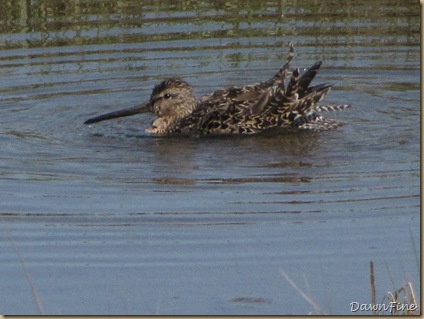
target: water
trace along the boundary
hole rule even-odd
[[[69,3],[65,1],[2,1],[0,13],[0,202],[1,314],[304,314],[311,313],[351,314],[350,302],[370,303],[369,261],[375,262],[378,303],[385,294],[411,281],[419,298],[420,186],[419,4],[415,1],[347,1],[342,6],[305,0],[296,2],[186,2],[162,1],[159,5],[146,1]],[[269,134],[248,137],[194,138],[151,138],[143,132],[153,119],[148,114],[104,122],[89,128],[81,123],[89,117],[137,104],[149,98],[152,87],[163,78],[178,75],[194,85],[198,96],[229,85],[252,83],[269,78],[283,64],[290,41],[295,43],[296,57],[293,65],[305,68],[322,59],[324,63],[314,83],[331,82],[335,86],[326,98],[327,103],[351,103],[353,108],[330,116],[348,122],[337,131]],[[306,301],[284,277],[283,272],[320,306],[319,311]]]

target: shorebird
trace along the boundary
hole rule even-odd
[[[344,104],[319,105],[319,103],[330,90],[333,85],[326,83],[310,86],[321,65],[321,61],[316,62],[313,66],[301,74],[299,67],[290,72],[289,67],[294,55],[294,46],[290,44],[288,53],[284,66],[270,79],[259,83],[242,86],[231,86],[196,99],[192,86],[180,78],[172,78],[164,80],[154,87],[149,101],[135,107],[120,110],[88,119],[84,124],[92,124],[106,120],[148,112],[154,113],[157,117],[145,131],[153,135],[186,135],[197,136],[231,134],[254,134],[277,127],[289,127],[301,130],[326,130],[336,128],[344,123],[338,120],[323,118],[322,112],[343,110],[351,105]]]

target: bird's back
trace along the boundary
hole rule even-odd
[[[335,105],[319,106],[318,104],[331,89],[331,85],[325,83],[314,86],[310,86],[322,63],[318,62],[302,74],[296,69],[290,73],[289,66],[294,54],[292,44],[285,64],[273,77],[264,82],[243,86],[234,86],[217,91],[198,100],[198,104],[192,113],[182,120],[178,129],[183,133],[196,133],[200,135],[215,134],[250,134],[276,127],[292,127],[304,129],[324,130],[339,126],[342,122],[323,118],[319,112],[339,110],[349,107],[349,105]]]

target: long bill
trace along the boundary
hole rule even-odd
[[[84,122],[84,124],[88,125],[115,118],[129,116],[142,113],[150,112],[150,102],[147,102],[140,105],[130,108],[120,110],[105,114],[95,117],[89,119]]]

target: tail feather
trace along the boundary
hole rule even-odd
[[[288,69],[290,64],[292,61],[294,57],[294,46],[291,42],[289,45],[289,52],[288,52],[284,66],[276,73],[274,77],[276,78],[280,78],[284,79],[285,78],[287,74],[286,73]]]
[[[320,90],[314,91],[305,96],[300,99],[298,99],[297,103],[293,103],[287,110],[290,112],[294,112],[300,116],[313,112],[317,106],[315,105],[321,101],[330,90],[332,86],[323,86]]]
[[[275,76],[284,79],[286,76],[286,71],[288,70],[289,66],[292,61],[294,57],[294,46],[291,42],[289,46],[289,51],[287,55],[286,60],[284,65]]]
[[[310,84],[314,78],[318,71],[320,67],[322,62],[318,60],[314,65],[301,75],[298,86],[299,87],[298,92],[299,96],[302,97],[312,91],[309,87]]]
[[[298,97],[298,93],[299,79],[300,81],[299,74],[299,68],[296,68],[293,72],[289,83],[285,92],[285,97],[286,95],[287,100],[289,100],[294,97],[295,97],[296,100]]]
[[[289,45],[289,51],[287,55],[285,63],[282,68],[280,68],[278,72],[270,79],[259,84],[265,88],[276,86],[280,87],[280,89],[284,90],[284,81],[288,74],[289,67],[294,57],[294,46],[291,42]]]
[[[343,110],[348,108],[352,106],[348,104],[345,104],[339,105],[333,104],[329,105],[316,106],[314,111],[321,112],[330,112]]]
[[[276,124],[280,126],[292,126],[300,129],[315,130],[329,130],[341,126],[344,122],[325,118],[319,113],[326,112],[343,110],[351,106],[346,104],[337,105],[335,104],[324,105],[320,106],[319,103],[332,88],[331,84],[326,83],[310,86],[321,66],[321,61],[316,62],[313,66],[301,74],[298,68],[294,69],[290,75],[289,66],[294,56],[294,51],[293,46],[291,43],[285,64],[274,77],[263,84],[272,84],[267,88],[268,96],[267,102],[270,107],[268,108],[261,107],[269,114],[276,117]]]
[[[309,87],[308,87],[304,95],[306,95],[314,91],[319,91],[329,87],[331,87],[334,85],[327,83],[322,83],[317,85]]]
[[[345,124],[345,122],[337,120],[325,118],[320,115],[321,114],[316,113],[312,113],[299,118],[294,125],[298,128],[303,130],[307,130],[320,131],[329,130],[337,128]]]

